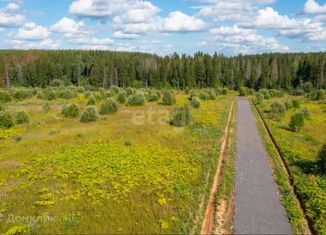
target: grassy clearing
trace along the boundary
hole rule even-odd
[[[263,101],[259,106],[268,125],[289,167],[293,182],[299,196],[303,200],[307,216],[312,220],[314,228],[319,234],[326,234],[326,225],[325,220],[326,214],[326,181],[325,174],[318,170],[317,156],[322,144],[326,143],[326,103],[323,101],[313,101],[303,97],[299,98],[295,97],[286,96],[282,98],[275,98]],[[300,109],[290,109],[283,116],[276,119],[269,116],[269,108],[272,102],[278,100],[284,103],[294,99],[300,99],[301,106]],[[286,207],[293,227],[295,232],[300,232],[305,228],[300,228],[301,218],[302,216],[293,204],[293,200],[289,196],[285,186],[283,194]],[[303,129],[297,132],[291,131],[289,127],[291,116],[302,108],[306,108],[310,111],[311,115],[305,122]],[[284,183],[281,177],[278,183],[282,185]],[[276,169],[276,176],[279,177],[278,172]]]
[[[100,117],[96,122],[84,124],[79,122],[79,118],[71,119],[62,116],[60,107],[53,107],[50,112],[44,113],[41,106],[27,109],[31,122],[14,127],[20,130],[0,140],[0,199],[0,212],[3,218],[0,222],[0,232],[15,231],[26,229],[35,234],[51,233],[187,233],[191,230],[201,194],[209,189],[205,183],[208,173],[214,169],[218,160],[220,142],[231,102],[230,97],[220,96],[215,100],[201,101],[201,109],[193,109],[193,124],[187,127],[178,128],[170,126],[167,119],[163,124],[159,122],[165,112],[170,113],[177,106],[182,106],[188,102],[187,96],[178,93],[175,106],[168,106],[149,102],[140,107],[121,106],[118,113]],[[63,104],[74,103],[80,105],[82,113],[88,101],[82,95],[68,101],[62,99]],[[33,99],[17,103],[19,104],[45,104]],[[13,220],[13,216],[23,216],[24,220]],[[9,109],[13,112],[22,109],[18,108]],[[102,101],[97,102],[98,111]],[[61,100],[56,100],[52,103],[61,103]],[[11,138],[15,135],[20,138]],[[211,181],[209,176],[208,187]]]

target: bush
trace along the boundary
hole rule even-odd
[[[319,152],[318,157],[318,166],[319,166],[322,173],[325,174],[326,174],[326,144],[324,144]]]
[[[129,87],[127,88],[126,89],[127,95],[129,96],[133,94],[134,92],[133,88]]]
[[[157,93],[151,92],[148,97],[148,101],[151,102],[157,102],[159,99],[159,95],[158,97]]]
[[[80,119],[80,122],[84,123],[93,122],[97,120],[97,115],[96,110],[94,106],[88,106],[82,115]]]
[[[127,92],[126,92],[123,90],[119,92],[117,96],[117,101],[121,104],[125,104],[127,99]]]
[[[289,110],[293,108],[293,102],[289,101],[286,101],[285,104],[286,109]]]
[[[300,96],[304,95],[304,91],[300,89],[297,89],[293,91],[292,94],[294,96]]]
[[[76,97],[76,94],[72,91],[67,89],[63,91],[60,93],[60,98],[67,99],[72,99]]]
[[[201,93],[200,91],[199,98],[202,100],[209,100],[210,98],[209,92],[208,94],[206,91],[202,91]]]
[[[246,89],[243,87],[242,86],[239,90],[239,95],[242,96],[246,96]]]
[[[63,107],[62,111],[62,115],[68,118],[75,118],[79,116],[79,111],[80,113],[79,106],[75,104],[70,104],[68,105]]]
[[[210,101],[211,100],[216,100],[217,97],[215,91],[214,90],[209,90],[211,91],[208,91]]]
[[[28,98],[29,96],[28,92],[26,90],[22,89],[19,89],[15,91],[13,96],[15,96],[13,97],[17,100],[23,100]]]
[[[176,103],[176,99],[172,91],[167,90],[163,92],[163,104],[166,105],[174,105]]]
[[[222,95],[227,95],[228,91],[227,88],[223,88],[222,91]]]
[[[14,126],[14,122],[12,116],[9,112],[5,111],[0,111],[0,128],[4,129],[8,129],[13,126]]]
[[[55,91],[51,91],[47,93],[46,98],[48,100],[53,100],[57,98],[57,95]]]
[[[47,113],[51,111],[51,106],[47,103],[45,103],[42,108],[43,113]]]
[[[36,97],[39,99],[46,99],[45,95],[43,91],[38,91]]]
[[[76,91],[79,93],[85,93],[85,91],[86,91],[84,87],[78,86],[80,87],[77,87]]]
[[[12,99],[10,95],[6,92],[4,91],[0,91],[0,102],[2,103],[6,103],[11,101]]]
[[[86,91],[84,94],[85,98],[90,98],[88,97],[92,96],[92,92],[90,91]]]
[[[316,99],[319,100],[324,100],[325,98],[325,90],[318,90]]]
[[[298,100],[293,100],[292,103],[293,104],[293,108],[299,109],[301,105],[300,106],[300,101]]]
[[[28,114],[24,111],[20,111],[22,112],[18,112],[15,117],[16,121],[16,124],[20,124],[27,123],[29,122],[29,118]]]
[[[278,101],[276,101],[272,103],[271,108],[271,115],[275,117],[278,117],[283,116],[286,111],[286,107],[280,102]]]
[[[201,102],[200,104],[200,99],[197,97],[193,97],[190,102],[191,103],[189,103],[191,107],[196,108],[200,108]]]
[[[96,98],[95,100],[94,96],[89,96],[88,98],[87,105],[95,105],[96,103]]]
[[[302,113],[298,112],[299,113],[296,113],[291,116],[291,120],[289,124],[289,127],[292,129],[290,130],[296,131],[300,131],[304,126],[304,115]]]
[[[309,109],[305,107],[306,108],[301,109],[300,112],[304,117],[306,119],[310,119],[311,117],[311,113]]]
[[[56,79],[52,80],[49,84],[49,86],[56,87],[64,86],[64,82],[63,81],[58,79]]]
[[[262,93],[258,92],[256,94],[256,103],[260,104],[264,99],[264,95]]]
[[[172,116],[171,125],[179,127],[186,126],[190,124],[191,124],[192,114],[191,115],[191,110],[190,106],[186,105],[183,107],[175,109]]]
[[[112,98],[108,98],[101,106],[100,110],[100,114],[103,115],[105,115],[117,112],[119,107],[118,108],[118,103]]]
[[[140,106],[144,105],[146,100],[144,94],[145,93],[140,92],[136,92],[136,93],[128,97],[128,105],[133,106]]]

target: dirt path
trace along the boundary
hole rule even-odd
[[[221,172],[224,158],[227,145],[227,143],[229,132],[229,128],[231,121],[233,110],[233,102],[232,102],[226,127],[225,126],[224,136],[220,151],[220,155],[217,168],[215,175],[213,184],[211,190],[209,200],[204,219],[201,231],[201,234],[211,234],[214,222],[214,209],[215,195],[217,191]]]
[[[291,234],[291,228],[284,208],[280,200],[278,189],[273,177],[271,166],[269,165],[268,156],[265,150],[256,125],[255,118],[251,110],[249,101],[245,99],[238,99],[238,113],[237,136],[236,176],[235,179],[235,197],[234,234]]]

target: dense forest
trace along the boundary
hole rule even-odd
[[[227,87],[231,89],[237,89],[243,86],[256,89],[263,88],[278,88],[293,89],[305,83],[320,89],[325,88],[326,64],[326,53],[267,54],[255,55],[241,55],[230,57],[219,54],[210,55],[198,52],[194,56],[174,54],[170,56],[162,57],[155,55],[140,53],[97,51],[27,51],[1,50],[0,55],[0,86],[21,86],[44,87],[59,81],[67,85],[76,85],[101,87],[105,88],[114,85],[125,87],[143,87],[150,86],[159,88],[168,87],[179,89],[198,87]]]

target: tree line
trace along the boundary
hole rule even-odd
[[[243,86],[255,89],[265,88],[276,89],[280,88],[289,89],[294,89],[305,83],[319,89],[325,88],[326,64],[326,53],[276,53],[253,55],[226,56],[222,54],[209,55],[199,52],[191,56],[174,54],[170,56],[161,57],[154,54],[122,52],[65,50],[55,51],[46,51],[32,50],[28,51],[8,50],[0,50],[0,87],[21,86],[46,87],[54,81],[60,81],[67,85],[102,87],[106,88],[112,85],[123,87],[148,87],[165,88],[170,87],[178,89],[192,88],[219,87],[226,87],[232,89],[238,89]]]

